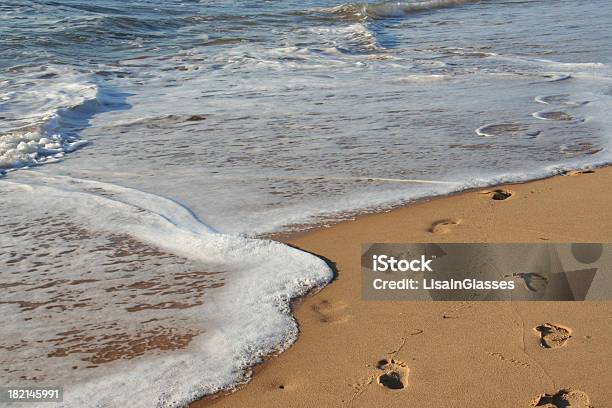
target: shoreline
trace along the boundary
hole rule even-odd
[[[326,227],[290,234],[277,234],[272,238],[320,256],[336,264],[337,277],[322,290],[294,302],[294,315],[300,327],[300,338],[286,351],[253,368],[252,380],[232,391],[204,397],[189,407],[275,406],[368,406],[372,405],[438,407],[446,403],[489,406],[528,406],[542,394],[554,395],[565,389],[573,389],[571,398],[599,406],[612,405],[612,397],[606,395],[605,386],[611,379],[612,363],[602,363],[601,358],[612,345],[612,302],[514,302],[510,304],[494,302],[419,302],[415,309],[415,302],[367,302],[360,299],[359,254],[360,242],[612,242],[612,221],[608,215],[612,207],[612,193],[600,187],[612,183],[612,167],[604,167],[515,184],[476,189],[425,199],[384,212],[367,214]],[[539,347],[535,327],[550,322],[568,327],[573,338],[559,350],[546,350]],[[401,390],[389,390],[376,382],[381,369],[376,365],[385,358],[406,372],[407,386]],[[464,391],[467,383],[489,392],[471,394]]]
[[[525,181],[511,181],[477,187],[470,187],[465,189],[443,194],[428,196],[395,204],[391,204],[377,208],[368,208],[340,213],[346,216],[338,216],[337,220],[333,219],[329,220],[324,223],[311,223],[295,224],[303,227],[303,229],[291,230],[292,224],[284,226],[288,230],[279,232],[265,233],[253,236],[253,238],[260,239],[268,239],[278,241],[287,244],[304,236],[323,229],[332,228],[339,224],[355,222],[367,217],[390,213],[401,209],[408,208],[441,199],[445,199],[460,195],[481,191],[502,189],[507,186],[523,185],[561,177],[570,177],[585,174],[591,174],[597,171],[604,169],[612,168],[612,164],[598,164],[600,165],[589,166],[576,170],[564,170],[554,174],[545,175]]]

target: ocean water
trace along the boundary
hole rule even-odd
[[[368,3],[273,1],[4,0],[0,5],[0,209],[0,283],[3,293],[0,309],[8,319],[0,337],[1,382],[8,384],[57,383],[66,387],[64,406],[175,406],[249,379],[246,368],[268,354],[284,350],[297,338],[297,327],[290,314],[289,299],[328,283],[333,273],[319,258],[256,237],[264,234],[345,219],[360,211],[382,210],[420,198],[508,181],[521,181],[609,163],[612,132],[612,4],[606,0],[578,1],[501,0],[477,1],[444,0]]]

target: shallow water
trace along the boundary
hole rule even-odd
[[[164,325],[195,337],[182,351],[156,349],[123,363],[149,369],[158,354],[177,356],[168,360],[180,386],[156,370],[152,403],[171,405],[242,380],[242,369],[263,354],[286,347],[298,333],[285,305],[288,298],[329,281],[332,272],[315,259],[291,250],[244,237],[340,219],[355,211],[385,208],[419,198],[477,186],[542,177],[567,169],[610,163],[612,87],[612,5],[607,1],[439,1],[340,4],[336,2],[169,1],[154,5],[144,1],[5,1],[0,5],[0,169],[7,174],[0,180],[1,210],[7,221],[0,228],[0,244],[19,256],[6,258],[3,284],[63,280],[63,291],[85,274],[104,275],[105,249],[88,258],[92,248],[110,246],[118,234],[181,259],[168,258],[141,249],[135,276],[118,276],[125,287],[143,281],[160,283],[157,268],[172,274],[222,271],[224,285],[202,291],[233,297],[243,281],[262,282],[261,291],[239,297],[238,307],[260,297],[262,301],[234,322],[237,327],[259,315],[264,329],[244,339],[236,335],[226,359],[212,363],[205,379],[194,369],[176,369],[200,353],[200,363],[215,353],[230,322],[211,318],[210,309],[234,314],[236,306],[216,299],[182,310]],[[37,236],[55,221],[85,229],[89,241],[75,258],[75,271],[49,260],[59,254],[37,246]],[[39,368],[72,378],[71,365],[92,357],[92,352],[74,353]],[[42,296],[15,290],[6,311],[17,328],[24,316],[18,305]],[[112,379],[120,366],[113,362],[86,371]],[[69,238],[56,233],[46,245],[71,250]],[[146,320],[143,315],[115,318],[124,328]],[[103,296],[91,306],[123,310]],[[170,293],[158,302],[180,302],[185,293]],[[91,381],[73,386],[72,395],[99,384]],[[137,294],[127,308],[147,303]],[[15,236],[10,223],[28,228]],[[32,261],[49,265],[44,276]],[[56,315],[58,332],[70,331]],[[18,381],[17,373],[6,373],[5,380]],[[254,260],[244,266],[238,259],[252,256]],[[127,331],[128,337],[138,336],[138,330]],[[89,281],[92,288],[105,288]]]

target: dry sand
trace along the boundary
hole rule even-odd
[[[258,367],[251,382],[232,394],[204,400],[192,406],[237,407],[512,407],[612,407],[612,302],[428,302],[370,302],[361,300],[360,249],[362,242],[612,242],[612,167],[590,173],[561,176],[519,185],[506,185],[497,189],[474,191],[415,204],[386,213],[370,215],[288,239],[288,243],[326,258],[335,264],[338,271],[337,279],[316,295],[308,297],[295,306],[295,314],[301,329],[300,338],[290,350]]]

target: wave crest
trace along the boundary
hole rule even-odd
[[[324,10],[338,15],[342,18],[352,20],[396,18],[401,17],[417,12],[450,7],[477,2],[477,0],[431,0],[427,1],[395,2],[367,3],[350,3],[344,4]]]
[[[5,94],[4,107],[7,112],[6,116],[8,127],[0,128],[0,176],[7,171],[59,161],[64,155],[90,143],[80,138],[80,132],[88,126],[91,118],[98,113],[130,107],[124,100],[127,95],[106,89],[101,89],[98,85],[67,72],[59,71],[49,79],[63,74],[65,81],[55,80],[51,83],[37,81],[32,86],[27,75],[16,83],[9,84],[10,92]]]

